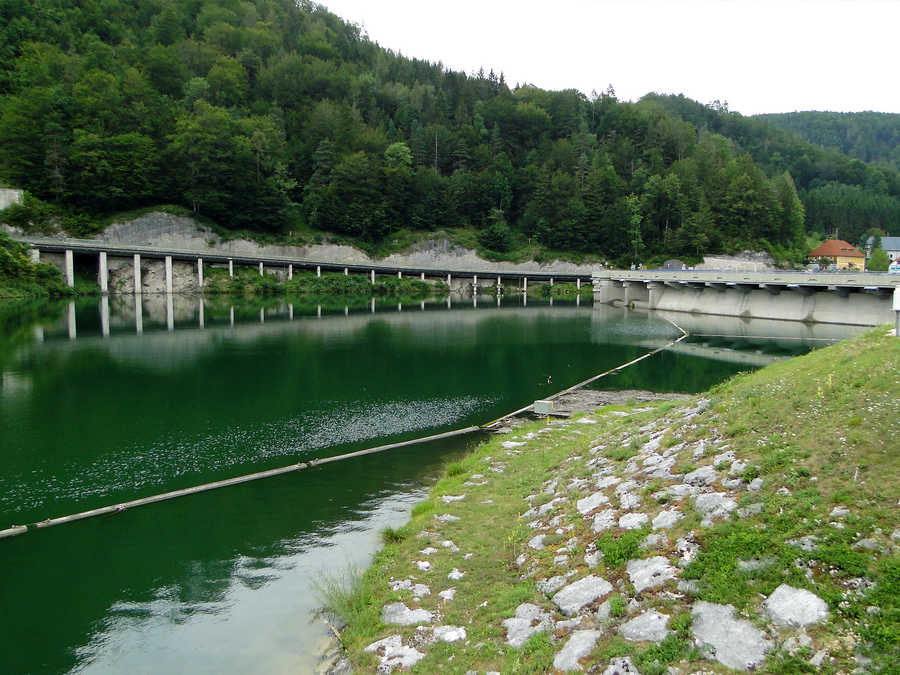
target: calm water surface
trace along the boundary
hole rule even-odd
[[[318,305],[277,303],[235,305],[153,297],[136,306],[131,298],[42,307],[0,306],[0,529],[264,469],[484,422],[638,356],[679,334],[663,317],[585,305],[505,301],[501,308],[490,298],[453,304],[343,306],[343,300]],[[0,604],[0,671],[14,673],[276,673],[309,671],[326,630],[311,618],[317,604],[313,583],[326,571],[366,565],[378,545],[378,530],[401,524],[441,466],[480,439],[470,437],[411,447],[0,541]],[[597,385],[696,393],[729,376],[846,336],[845,329],[813,329],[776,322],[716,321],[674,317],[700,336]]]

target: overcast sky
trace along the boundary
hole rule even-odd
[[[647,92],[680,93],[701,102],[728,101],[730,109],[745,114],[809,110],[900,112],[900,0],[560,0],[536,2],[529,0],[448,0],[440,3],[421,0],[324,0],[322,4],[345,19],[360,24],[372,40],[407,56],[442,62],[446,68],[473,73],[480,67],[504,72],[508,84],[530,83],[546,89],[576,88],[588,95],[613,84],[619,99],[636,100]]]

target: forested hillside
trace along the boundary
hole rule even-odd
[[[277,233],[315,228],[375,243],[398,229],[472,228],[482,245],[500,253],[529,240],[555,250],[592,253],[621,261],[772,245],[780,249],[804,248],[806,230],[829,231],[838,226],[841,237],[854,241],[871,226],[900,234],[900,180],[897,173],[817,148],[767,124],[678,97],[649,96],[637,103],[618,101],[612,88],[588,98],[576,91],[549,92],[530,86],[511,87],[493,71],[469,75],[386,51],[321,6],[302,0],[144,0],[0,0],[0,179],[34,196],[14,216],[21,220],[59,214],[71,221],[159,203],[177,203],[226,227]]]
[[[752,156],[768,175],[787,170],[793,177],[806,211],[806,226],[808,231],[829,234],[837,230],[841,238],[854,243],[861,241],[869,230],[879,229],[888,234],[900,234],[900,180],[896,171],[887,166],[870,165],[835,150],[814,145],[766,121],[767,116],[744,117],[721,106],[704,106],[682,96],[659,96],[652,93],[642,100],[659,102],[671,113],[696,125],[727,136]]]
[[[812,143],[823,147],[836,149],[849,156],[867,162],[886,165],[895,170],[900,169],[900,114],[870,112],[848,113],[806,111],[800,112],[758,115],[774,126],[792,132]]]

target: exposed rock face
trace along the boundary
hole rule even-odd
[[[670,632],[667,628],[669,617],[654,610],[651,610],[640,615],[622,625],[621,630],[624,637],[628,640],[637,642],[642,641],[661,642]]]
[[[533,633],[549,630],[554,624],[550,614],[532,603],[523,603],[517,607],[515,616],[502,622],[503,626],[507,629],[507,644],[517,648],[522,646]]]
[[[613,588],[611,584],[602,578],[593,575],[589,575],[565,587],[554,596],[552,600],[566,616],[573,616],[583,607],[600,598],[612,592]]]
[[[663,556],[656,556],[646,559],[632,560],[627,563],[626,570],[637,594],[649,588],[657,588],[676,576],[676,570],[669,563],[668,559]]]
[[[820,622],[828,616],[827,604],[816,595],[806,590],[794,588],[782,583],[763,603],[763,607],[770,618],[779,626],[803,627]]]
[[[406,626],[432,622],[432,613],[423,609],[411,610],[404,604],[399,602],[386,605],[382,611],[382,622],[386,624],[404,625]]]
[[[375,642],[365,648],[365,652],[376,653],[380,658],[380,663],[376,670],[380,673],[390,673],[396,668],[410,668],[423,658],[425,654],[411,647],[403,646],[401,635],[394,635]]]
[[[720,605],[698,600],[693,607],[694,621],[691,630],[698,642],[709,649],[710,656],[725,666],[744,671],[754,669],[764,661],[766,653],[771,649],[771,643],[760,630],[748,621],[733,618],[734,608],[730,605]]]
[[[582,668],[578,661],[590,654],[602,633],[598,630],[583,630],[574,632],[562,650],[558,653],[554,659],[554,668],[565,672],[576,671],[581,671]]]

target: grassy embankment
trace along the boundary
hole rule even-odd
[[[408,525],[384,533],[385,545],[366,572],[344,587],[333,579],[323,584],[329,608],[349,622],[341,637],[358,672],[372,672],[378,658],[362,650],[376,640],[394,634],[427,654],[414,672],[550,672],[570,627],[536,633],[520,648],[508,647],[502,621],[513,616],[519,603],[532,602],[552,612],[556,609],[535,581],[575,571],[569,582],[592,573],[613,583],[606,619],[591,604],[579,629],[593,627],[603,632],[584,664],[606,665],[613,656],[629,655],[642,674],[663,673],[671,664],[683,671],[731,672],[693,647],[691,604],[696,600],[733,605],[739,614],[767,632],[773,644],[762,670],[769,672],[851,672],[860,657],[872,659],[871,670],[896,673],[900,658],[900,560],[892,533],[898,525],[900,409],[900,341],[879,328],[865,335],[752,373],[740,375],[708,392],[709,406],[697,415],[685,416],[683,405],[667,401],[646,411],[610,406],[586,416],[591,423],[531,423],[515,429],[515,436],[496,436],[461,461],[450,465],[425,502],[416,505]],[[594,491],[599,467],[637,483],[631,487],[651,521],[662,509],[679,509],[683,516],[654,547],[640,548],[650,529],[593,531],[590,518],[575,510],[575,502]],[[810,590],[828,603],[830,618],[807,629],[811,644],[797,648],[783,641],[800,633],[768,625],[760,601],[782,583]],[[691,499],[657,494],[698,467],[709,466],[728,448],[742,465],[719,459],[718,482],[709,488],[733,496],[742,514],[704,527]],[[677,561],[676,541],[693,531],[700,553],[663,587],[636,594],[625,570],[627,560],[662,555]],[[465,627],[468,638],[455,644],[422,641],[429,632],[381,623],[382,606],[396,601],[438,612],[437,623]],[[659,644],[626,641],[619,632],[621,623],[651,608],[669,616],[669,635]],[[676,457],[673,480],[649,479],[635,472],[652,436],[661,453]],[[532,529],[519,514],[557,499],[543,519],[559,516],[549,529]],[[391,578],[429,585],[431,593],[416,601],[409,590],[390,591]],[[596,549],[605,557],[589,571],[583,554]],[[541,551],[527,547],[536,532],[548,532]],[[812,551],[795,546],[797,538],[816,537]],[[675,590],[678,579],[696,582],[695,590]],[[454,599],[440,600],[437,592],[454,586]],[[746,489],[754,477],[764,480],[758,492]],[[461,519],[440,523],[434,516],[449,513]],[[466,573],[460,580],[447,580],[453,567]],[[847,516],[829,515],[839,505],[850,510]],[[619,499],[611,486],[606,492],[613,507]],[[430,571],[419,570],[414,561],[430,561]],[[743,478],[740,487],[722,485],[722,481]],[[446,504],[442,496],[466,496]],[[738,561],[761,561],[749,569]],[[807,661],[819,652],[819,666]],[[451,539],[458,552],[442,543]],[[522,446],[501,445],[511,440]]]

